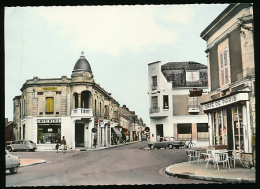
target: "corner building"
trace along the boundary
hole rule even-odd
[[[63,75],[61,78],[41,79],[37,77],[26,81],[21,88],[22,95],[17,96],[13,99],[14,107],[14,121],[17,125],[16,134],[16,139],[28,139],[37,143],[38,149],[52,149],[55,142],[65,136],[69,148],[73,149],[80,147],[91,148],[95,137],[97,140],[97,145],[104,146],[111,144],[111,129],[117,130],[118,122],[118,110],[119,104],[111,95],[111,93],[106,92],[99,84],[95,83],[90,64],[82,53],[75,65],[70,79]],[[93,128],[96,128],[96,132],[93,132]]]
[[[254,138],[256,133],[255,91],[255,73],[253,19],[253,5],[249,3],[236,3],[228,6],[201,34],[202,39],[206,40],[207,46],[206,52],[208,59],[209,86],[210,90],[209,97],[209,101],[202,103],[204,112],[208,114],[209,120],[210,145],[227,145],[228,150],[236,150],[243,151],[242,156],[245,165],[248,166],[256,165],[255,158],[255,142]]]

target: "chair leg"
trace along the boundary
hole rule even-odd
[[[243,167],[244,167],[244,165],[242,161],[240,160],[242,159],[239,159]]]

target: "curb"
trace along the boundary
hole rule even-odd
[[[234,179],[219,177],[206,176],[198,175],[181,174],[177,174],[170,171],[169,171],[171,167],[175,166],[174,165],[170,165],[172,166],[168,166],[165,170],[165,173],[170,176],[174,176],[180,178],[192,179],[201,180],[212,181],[221,182],[238,183],[255,183],[255,181],[253,180],[249,180],[240,178]]]
[[[41,160],[39,161],[38,161],[34,163],[27,164],[21,165],[18,167],[22,167],[29,166],[39,164],[46,163],[46,160]]]

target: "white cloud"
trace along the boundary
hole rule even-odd
[[[172,22],[183,22],[175,18],[182,12],[186,10],[186,14],[180,19],[187,23],[189,18],[188,14],[190,8],[174,9],[165,17],[157,12],[158,8],[164,10],[164,6],[148,6],[103,6],[87,7],[89,6],[81,7],[41,7],[28,9],[34,14],[40,14],[49,22],[52,27],[60,28],[59,33],[67,38],[73,38],[74,42],[73,47],[77,49],[86,49],[89,51],[103,51],[113,55],[118,55],[121,49],[128,49],[139,52],[144,48],[148,48],[152,45],[165,44],[172,44],[177,38],[176,31],[170,30],[155,22],[155,17],[160,17],[171,21]]]

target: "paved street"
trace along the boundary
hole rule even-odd
[[[21,158],[30,159],[42,159],[46,160],[46,163],[30,166],[20,168],[17,174],[11,174],[6,170],[6,186],[48,186],[71,185],[123,185],[146,184],[180,184],[203,183],[211,183],[213,182],[197,180],[176,178],[163,173],[166,167],[176,163],[187,161],[187,156],[184,149],[178,149],[142,150],[143,147],[147,146],[147,142],[140,142],[103,150],[95,151],[67,151],[66,153],[46,152],[11,152]]]

